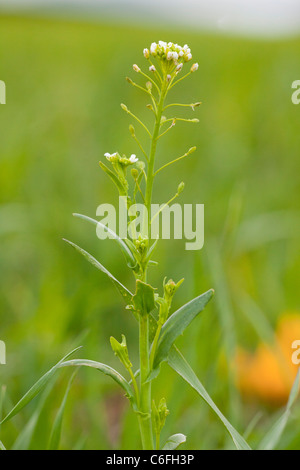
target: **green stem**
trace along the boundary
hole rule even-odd
[[[157,144],[160,128],[164,102],[166,96],[167,88],[167,84],[166,80],[164,80],[157,109],[155,124],[152,139],[149,160],[147,176],[147,181],[145,199],[145,203],[148,213],[148,228],[147,232],[150,239],[151,219],[151,207],[152,195],[154,176],[155,176],[154,171],[155,156]]]
[[[146,382],[151,369],[149,353],[149,316],[146,314],[140,316],[139,342],[140,350],[140,390],[139,417],[139,423],[143,449],[154,450],[154,444],[151,417],[151,382]],[[151,206],[154,172],[155,155],[160,128],[165,96],[168,88],[168,84],[165,76],[164,78],[157,107],[154,129],[151,141],[151,146],[148,166],[145,199],[145,205],[149,216],[144,221],[144,228],[150,239],[151,233]],[[146,264],[142,278],[146,282],[147,274],[147,266]]]
[[[151,417],[151,382],[146,382],[150,371],[149,354],[149,322],[148,315],[140,316],[140,339],[139,337],[140,345],[140,392],[139,415],[139,422],[142,441],[143,450],[153,450],[154,446],[153,439]]]

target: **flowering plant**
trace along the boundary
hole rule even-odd
[[[131,212],[132,239],[127,238],[123,239],[102,223],[81,214],[73,214],[95,225],[105,231],[117,242],[135,279],[135,293],[131,292],[97,260],[86,251],[68,240],[65,241],[73,247],[98,269],[111,279],[125,302],[127,310],[131,311],[138,325],[139,331],[139,365],[134,366],[130,358],[126,338],[123,334],[121,342],[111,336],[110,341],[113,352],[119,359],[126,371],[126,377],[108,365],[90,360],[69,358],[77,349],[67,355],[47,372],[24,396],[4,419],[2,424],[14,416],[37,395],[42,391],[60,368],[84,366],[94,368],[109,376],[122,388],[130,402],[133,411],[137,417],[143,449],[157,449],[174,450],[187,439],[185,435],[178,433],[171,436],[162,445],[160,436],[169,412],[165,397],[153,397],[152,382],[159,376],[161,363],[166,362],[193,388],[218,416],[230,435],[237,449],[249,449],[249,445],[222,413],[212,399],[194,372],[175,345],[176,340],[205,307],[214,294],[212,289],[198,296],[172,313],[172,301],[183,280],[176,281],[164,279],[161,294],[148,282],[148,267],[157,263],[152,259],[158,242],[150,238],[152,219],[150,215],[154,178],[169,166],[189,156],[196,148],[192,147],[183,155],[167,163],[156,169],[156,152],[159,139],[172,130],[178,121],[195,123],[199,120],[174,116],[166,117],[164,113],[174,107],[188,107],[193,110],[200,105],[200,101],[190,104],[174,103],[166,104],[166,98],[172,88],[198,70],[198,63],[188,65],[192,58],[191,50],[186,44],[182,47],[176,44],[161,41],[152,43],[149,49],[144,49],[143,54],[148,63],[149,75],[134,63],[133,70],[147,81],[142,84],[135,83],[131,78],[126,78],[129,83],[147,95],[151,102],[147,106],[154,116],[154,123],[152,132],[126,105],[121,104],[122,109],[141,126],[150,139],[149,151],[145,151],[131,123],[129,127],[130,134],[138,146],[141,157],[121,155],[117,152],[104,154],[108,163],[100,162],[100,166],[111,179],[117,188],[120,196],[124,198],[128,208],[132,208],[138,199],[142,200],[147,210],[141,224],[141,230],[137,232],[137,213]],[[51,436],[49,448],[58,448],[62,419],[60,414],[55,422]],[[176,193],[171,199],[178,197],[184,188],[184,184],[180,183]],[[289,405],[290,406],[295,397],[295,387]],[[129,178],[134,188],[130,190]],[[68,392],[73,379],[73,375],[68,386]],[[183,73],[184,67],[188,67],[187,73]]]

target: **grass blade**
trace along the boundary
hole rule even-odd
[[[250,450],[250,448],[246,441],[230,423],[225,417],[214,402],[192,369],[177,348],[173,347],[170,352],[168,358],[168,362],[171,367],[193,388],[197,391],[197,392],[203,399],[212,409],[218,416],[226,428],[230,435],[235,445],[238,450]]]
[[[70,390],[73,383],[76,375],[78,371],[76,370],[72,375],[68,383],[66,391],[63,398],[62,402],[55,419],[51,433],[48,448],[48,450],[58,450],[60,442],[63,419],[65,408]]]
[[[21,399],[16,405],[2,421],[0,424],[2,424],[9,420],[18,413],[30,402],[44,389],[56,372],[60,366],[60,364],[68,358],[73,354],[80,348],[76,348],[64,357],[35,383],[30,389]]]
[[[170,316],[163,326],[161,332],[158,343],[153,365],[153,368],[156,369],[162,361],[166,360],[169,352],[174,342],[183,332],[192,321],[205,307],[215,292],[212,289],[194,299],[182,307]]]
[[[3,444],[1,440],[0,442],[0,450],[6,450],[5,446]]]
[[[299,368],[293,385],[290,394],[286,408],[284,412],[263,438],[259,446],[259,450],[273,450],[277,445],[281,437],[288,422],[290,416],[291,408],[296,400],[299,392],[300,378],[300,368]]]
[[[18,436],[16,440],[10,450],[28,450],[39,419],[46,400],[51,392],[53,385],[50,381],[50,383],[42,394],[37,407],[34,412],[30,419]]]

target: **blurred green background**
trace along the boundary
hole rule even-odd
[[[236,386],[232,366],[237,345],[253,351],[264,335],[266,322],[275,330],[278,319],[286,310],[300,312],[299,300],[300,168],[299,164],[300,108],[291,103],[291,83],[299,77],[299,39],[259,40],[199,33],[169,28],[156,30],[116,24],[2,16],[0,20],[0,77],[7,85],[7,104],[0,107],[0,337],[7,346],[7,366],[0,366],[0,380],[6,387],[3,413],[7,412],[39,377],[73,347],[84,346],[77,356],[105,362],[120,369],[109,345],[109,336],[125,334],[133,361],[137,364],[137,331],[135,322],[108,280],[61,240],[66,237],[89,251],[128,287],[133,290],[133,279],[116,245],[110,240],[98,241],[93,227],[71,217],[74,211],[94,217],[97,206],[104,202],[117,203],[117,194],[98,163],[105,152],[140,153],[128,131],[130,120],[120,108],[121,101],[150,124],[152,114],[146,109],[147,99],[124,80],[127,75],[133,77],[132,64],[147,66],[141,50],[160,39],[189,45],[200,70],[173,90],[174,101],[204,103],[195,112],[188,110],[180,115],[199,118],[199,125],[180,123],[161,141],[157,158],[164,162],[181,155],[194,144],[198,151],[158,177],[155,188],[154,202],[164,203],[175,192],[180,181],[186,184],[180,203],[205,203],[205,246],[200,252],[184,251],[184,241],[161,241],[155,257],[160,265],[151,272],[151,284],[161,287],[164,276],[185,280],[174,302],[175,308],[213,286],[216,297],[177,343],[220,408],[242,433],[257,415],[260,420],[248,437],[251,446],[256,444],[278,415],[278,406],[241,395]],[[64,421],[61,447],[93,449],[136,448],[140,445],[134,416],[118,389],[109,379],[93,370],[80,370],[70,393]],[[179,431],[187,435],[186,449],[222,448],[231,446],[222,424],[193,391],[165,365],[153,388],[158,398],[164,394],[171,412],[162,438]],[[54,418],[72,371],[64,370],[59,374],[53,390],[48,397],[29,445],[33,449],[46,448]],[[2,429],[0,438],[9,449],[34,414],[39,402],[38,398]],[[279,448],[300,448],[300,408],[296,406],[291,420]]]

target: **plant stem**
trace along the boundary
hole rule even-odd
[[[143,449],[154,450],[154,444],[151,417],[151,382],[146,382],[151,369],[149,354],[149,319],[148,314],[140,316],[139,342],[140,350],[140,392],[139,415],[139,422]],[[147,209],[147,217],[143,222],[145,231],[149,238],[151,237],[151,205],[154,174],[154,167],[157,142],[159,134],[165,97],[167,92],[168,84],[164,76],[159,101],[157,108],[154,129],[151,141],[151,146],[148,165],[146,190],[145,197],[145,205]],[[143,280],[146,281],[147,275],[147,264],[144,269]]]
[[[145,198],[145,203],[148,213],[148,228],[147,232],[150,239],[151,219],[151,205],[153,184],[155,173],[154,175],[154,170],[155,156],[161,121],[165,96],[167,91],[167,83],[165,78],[162,85],[159,103],[158,102],[155,124],[151,143],[151,147],[148,167],[147,176],[147,182]]]
[[[141,315],[140,320],[140,333],[139,337],[140,345],[140,392],[139,415],[139,422],[142,441],[143,450],[153,450],[154,447],[151,420],[151,382],[146,382],[150,371],[149,354],[149,322],[148,315]]]

